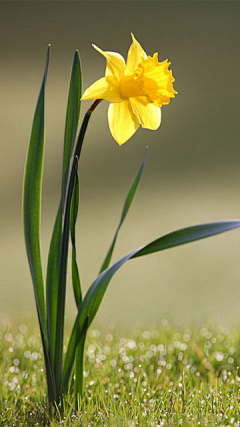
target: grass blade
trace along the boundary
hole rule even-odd
[[[45,89],[50,57],[50,45],[47,52],[45,69],[42,83],[38,99],[34,117],[25,171],[23,193],[23,216],[25,240],[28,258],[34,289],[35,299],[40,323],[43,333],[44,338],[47,342],[46,329],[45,303],[40,244],[40,228],[41,206],[42,179],[44,152],[44,136],[45,114]]]
[[[168,234],[159,238],[147,245],[135,250],[122,258],[106,270],[101,273],[93,283],[89,289],[82,303],[75,322],[69,342],[64,364],[63,377],[63,382],[65,386],[67,385],[73,368],[75,354],[77,345],[80,339],[87,316],[88,318],[88,325],[90,325],[98,310],[110,281],[113,276],[116,272],[124,263],[130,259],[184,244],[208,237],[234,229],[240,227],[240,220],[234,220],[230,221],[225,221],[210,223],[184,228]]]
[[[133,181],[129,191],[126,198],[122,212],[121,218],[114,236],[113,240],[105,258],[100,270],[99,274],[107,268],[108,268],[109,264],[110,264],[113,252],[119,232],[124,221],[126,217],[131,205],[137,189],[143,172],[147,157],[147,149],[149,148],[146,148],[144,156],[136,175]]]

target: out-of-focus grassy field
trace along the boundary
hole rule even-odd
[[[199,328],[181,328],[171,327],[165,319],[159,326],[153,329],[144,329],[136,326],[130,331],[120,334],[111,325],[107,330],[91,329],[86,345],[85,383],[86,391],[78,412],[73,409],[74,402],[72,396],[66,398],[63,415],[50,422],[46,404],[46,391],[44,379],[42,353],[40,346],[38,330],[27,322],[20,322],[16,325],[3,320],[0,329],[0,342],[1,348],[0,367],[0,425],[5,427],[34,426],[47,427],[104,426],[108,427],[179,426],[193,427],[202,426],[224,426],[239,427],[240,412],[239,399],[239,382],[240,344],[238,331],[230,330],[220,325],[214,327],[204,324]]]

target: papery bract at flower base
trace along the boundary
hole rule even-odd
[[[120,54],[113,52],[105,52],[93,44],[93,47],[105,57],[107,62],[105,77],[98,80],[85,91],[81,100],[96,99],[103,99],[110,102],[108,113],[108,119],[110,130],[114,138],[120,146],[127,141],[136,131],[140,125],[144,128],[155,130],[158,128],[161,122],[161,107],[169,103],[171,98],[175,97],[176,92],[173,87],[174,79],[171,72],[168,68],[171,63],[166,60],[162,62],[158,62],[158,54],[156,53],[151,57],[147,55],[139,43],[132,34],[132,43],[128,51],[127,64],[124,59]]]

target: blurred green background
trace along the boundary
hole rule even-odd
[[[84,89],[105,73],[105,59],[90,46],[93,42],[103,49],[119,52],[125,57],[131,41],[130,32],[134,34],[149,55],[158,52],[160,60],[170,59],[178,96],[162,109],[162,125],[158,131],[139,130],[129,142],[119,148],[110,135],[106,115],[108,102],[102,103],[94,113],[86,136],[81,163],[81,205],[78,226],[78,252],[84,289],[88,287],[96,275],[116,227],[125,195],[141,160],[146,145],[149,145],[149,157],[141,185],[118,243],[114,259],[159,236],[178,228],[199,223],[240,217],[240,166],[239,109],[240,90],[239,79],[240,3],[228,1],[199,2],[191,1],[54,1],[44,2],[13,1],[1,3],[1,68],[1,165],[0,169],[1,211],[1,288],[0,313],[12,316],[25,315],[34,316],[33,294],[23,239],[21,212],[22,179],[32,120],[43,71],[47,44],[52,43],[52,58],[47,88],[46,141],[42,229],[44,270],[46,265],[46,253],[60,194],[60,178],[64,124],[69,76],[74,50],[78,49],[82,59]],[[220,236],[129,262],[113,279],[95,322],[104,326],[111,322],[125,327],[139,320],[146,325],[158,323],[164,316],[180,325],[207,320],[231,325],[240,323],[240,230]],[[67,320],[72,320],[75,310],[69,285],[67,308]],[[82,115],[91,103],[85,100],[82,105]]]

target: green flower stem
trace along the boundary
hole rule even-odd
[[[93,112],[101,100],[95,100],[85,115],[82,124],[77,141],[67,186],[66,197],[63,212],[63,230],[61,242],[61,247],[59,279],[59,289],[57,315],[56,336],[56,347],[54,369],[58,393],[60,398],[62,391],[62,374],[63,348],[64,328],[65,306],[66,287],[67,267],[68,250],[69,238],[70,216],[71,202],[74,190],[77,169],[83,143],[89,120]]]

